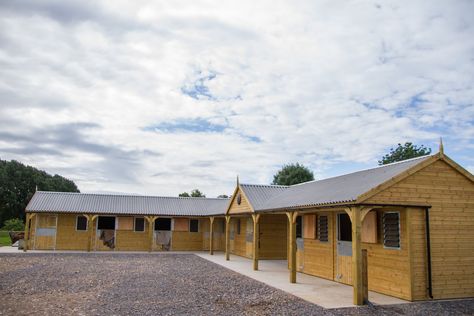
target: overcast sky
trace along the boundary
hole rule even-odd
[[[74,180],[82,192],[103,191],[174,196],[197,187],[209,197],[232,193],[237,173],[244,183],[270,183],[275,172],[285,163],[300,162],[314,171],[316,178],[323,178],[378,165],[376,161],[398,143],[409,141],[438,150],[438,138],[443,137],[447,154],[473,173],[474,165],[474,1],[162,1],[43,1],[1,0],[0,5],[0,159],[16,160]]]

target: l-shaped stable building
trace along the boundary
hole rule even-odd
[[[413,301],[417,300],[474,297],[474,176],[445,155],[441,149],[439,153],[326,179],[289,186],[237,184],[231,199],[185,198],[47,192],[36,192],[27,207],[26,244],[28,249],[108,251],[114,250],[161,251],[171,250],[210,251],[225,250],[226,260],[233,254],[253,259],[253,269],[258,270],[258,261],[264,259],[287,259],[290,273],[290,282],[296,282],[296,271],[354,286],[354,304],[363,304],[366,299],[367,285],[369,290]]]

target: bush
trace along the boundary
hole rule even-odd
[[[23,231],[24,229],[24,224],[22,220],[18,218],[14,218],[12,219],[6,220],[2,229],[2,230],[9,231]]]

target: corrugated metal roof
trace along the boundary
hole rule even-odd
[[[26,211],[43,212],[89,213],[112,214],[179,216],[194,216],[221,215],[225,214],[229,199],[215,198],[169,197],[128,195],[91,194],[85,193],[53,192],[37,191],[33,196],[26,208]]]
[[[266,210],[301,207],[338,203],[351,202],[357,200],[358,196],[367,192],[403,172],[433,156],[424,156],[378,167],[317,181],[313,181],[291,186],[285,189],[279,194],[272,197],[260,204],[258,208],[254,206],[254,210]]]
[[[277,195],[281,193],[288,188],[288,186],[270,185],[264,185],[244,184],[240,184],[241,189],[243,190],[251,205],[256,209],[260,209],[268,200]]]

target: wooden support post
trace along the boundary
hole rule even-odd
[[[95,229],[94,224],[95,219],[99,216],[97,215],[83,215],[87,218],[88,228],[88,238],[87,251],[90,252],[92,248],[92,240],[94,236],[93,232],[94,232]]]
[[[361,235],[361,207],[352,207],[351,210],[352,236],[352,262],[353,294],[353,301],[354,305],[364,305],[363,273],[362,260]]]
[[[149,235],[149,252],[152,252],[153,248],[153,243],[154,235],[153,237],[154,227],[154,223],[158,216],[147,216],[144,218],[148,221],[149,225],[148,231]]]
[[[225,257],[227,261],[230,259],[230,221],[231,217],[229,216],[225,216],[226,225],[225,228]]]
[[[29,236],[30,224],[30,219],[33,217],[28,213],[26,213],[26,221],[25,225],[24,240],[23,251],[26,252],[27,252]]]
[[[363,303],[366,304],[368,303],[368,266],[367,249],[362,249],[362,275],[363,295]]]
[[[290,266],[290,283],[296,283],[296,253],[297,249],[296,242],[296,222],[297,212],[287,212],[286,214],[288,218],[289,228],[289,257],[288,255]]]
[[[214,250],[213,249],[213,237],[214,239],[213,229],[214,217],[210,217],[210,227],[209,240],[209,251],[210,255],[213,255]]]
[[[290,268],[290,250],[290,225],[288,220],[286,224],[287,232],[287,265],[288,271]]]
[[[258,270],[259,250],[259,222],[260,214],[252,214],[253,224],[253,270]]]
[[[91,251],[92,233],[91,215],[89,215],[83,214],[87,221],[87,234],[88,238],[87,245],[87,252],[89,252]]]

